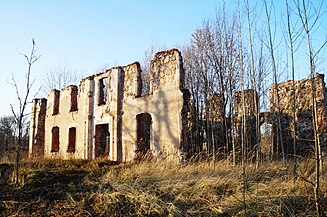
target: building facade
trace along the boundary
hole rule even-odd
[[[224,106],[225,99],[222,94],[210,95],[206,101],[206,111],[203,115],[195,113],[194,105],[190,99],[190,94],[185,84],[185,75],[181,53],[175,49],[157,53],[150,64],[150,80],[146,81],[142,79],[141,68],[138,62],[109,69],[102,73],[92,75],[81,80],[79,86],[69,86],[61,90],[52,90],[49,94],[47,99],[42,98],[33,100],[30,128],[29,156],[64,159],[94,159],[101,158],[121,162],[141,159],[145,156],[163,156],[178,159],[188,157],[201,152],[205,152],[210,155],[214,152],[223,152],[227,157],[233,149],[240,153],[242,134],[244,130],[244,145],[249,153],[261,152],[265,155],[279,153],[284,149],[286,154],[290,155],[294,154],[293,137],[297,139],[296,154],[306,153],[314,147],[314,138],[312,108],[312,80],[306,79],[295,81],[295,94],[293,95],[293,81],[284,82],[270,88],[270,112],[259,112],[260,102],[257,93],[250,89],[243,92],[238,91],[234,93],[233,102],[233,113],[228,118]],[[318,132],[323,150],[327,151],[327,93],[323,75],[317,73],[314,83],[317,111],[317,122]],[[293,126],[293,107],[294,98],[296,107],[296,126]],[[277,117],[281,118],[281,131],[277,131]],[[271,127],[268,134],[264,135],[259,129]],[[149,92],[145,94],[143,90],[143,85],[149,85]],[[277,95],[277,89],[280,101],[278,106]],[[196,117],[200,117],[200,121],[196,121]]]
[[[101,73],[84,78],[78,86],[70,86],[61,90],[52,90],[46,99],[34,99],[30,127],[30,133],[29,156],[43,156],[47,158],[74,159],[90,159],[103,158],[115,161],[129,161],[137,159],[147,154],[155,156],[160,155],[179,157],[186,145],[183,130],[183,122],[187,121],[189,93],[184,88],[184,72],[181,54],[177,49],[157,53],[151,62],[150,87],[150,92],[142,96],[142,80],[140,64],[136,62],[126,66],[112,68]]]

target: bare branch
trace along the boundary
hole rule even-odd
[[[24,97],[22,98],[18,88],[18,86],[15,79],[13,73],[12,76],[12,81],[15,88],[16,93],[19,104],[19,111],[16,113],[13,105],[11,103],[11,109],[14,116],[17,122],[18,140],[16,144],[16,151],[15,172],[15,180],[16,184],[18,183],[19,179],[19,167],[20,153],[20,149],[23,133],[23,126],[24,118],[26,115],[25,111],[33,84],[34,84],[35,80],[31,81],[31,71],[33,63],[38,60],[40,56],[35,56],[35,41],[36,40],[32,39],[32,48],[29,56],[25,55],[27,54],[22,54],[25,58],[27,62],[28,67],[26,73],[25,72],[26,78],[26,84],[25,88]]]

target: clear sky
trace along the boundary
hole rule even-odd
[[[125,65],[137,61],[142,61],[145,51],[155,44],[163,45],[168,48],[173,48],[179,45],[189,42],[191,35],[197,27],[200,27],[205,19],[214,18],[216,11],[222,6],[223,0],[27,0],[0,0],[0,26],[1,30],[0,39],[0,97],[1,101],[0,116],[11,114],[10,104],[17,104],[17,97],[14,89],[10,84],[12,73],[15,77],[20,88],[24,86],[25,74],[27,68],[26,61],[20,53],[28,53],[31,48],[31,39],[35,38],[37,46],[37,53],[42,56],[33,66],[32,77],[36,80],[33,91],[35,92],[41,85],[41,80],[44,73],[53,69],[63,62],[87,76],[96,72],[105,65],[111,67],[118,65]],[[226,0],[226,9],[235,8],[235,0]],[[284,1],[276,0],[275,4],[284,3]]]
[[[19,53],[28,53],[31,48],[31,39],[35,38],[37,46],[37,53],[42,56],[33,66],[32,76],[36,79],[35,90],[40,86],[40,81],[44,72],[51,70],[61,63],[66,63],[71,67],[81,72],[86,76],[94,73],[105,65],[112,67],[118,65],[123,65],[142,60],[145,50],[150,48],[152,44],[159,44],[171,48],[189,41],[191,35],[197,27],[201,25],[203,20],[214,15],[221,2],[214,0],[28,0],[0,0],[0,26],[1,30],[0,39],[0,71],[1,75],[0,82],[0,97],[1,101],[0,116],[11,113],[10,104],[18,104],[14,89],[10,84],[12,72],[20,86],[24,85],[24,78],[27,66],[24,57]]]

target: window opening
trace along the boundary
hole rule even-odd
[[[69,128],[69,133],[68,138],[69,136],[68,147],[67,152],[69,153],[73,153],[75,152],[76,142],[76,127],[73,127]]]
[[[53,127],[52,130],[52,137],[51,152],[59,152],[59,143],[60,145],[59,136],[59,127]]]
[[[56,90],[55,89],[54,95],[53,110],[53,115],[55,115],[59,114],[59,110],[60,96],[60,91]]]
[[[78,94],[78,90],[76,86],[73,86],[72,90],[71,91],[71,105],[70,109],[71,113],[73,111],[77,111],[78,109],[78,102],[77,98]]]
[[[103,78],[99,80],[99,92],[98,105],[102,105],[107,103],[108,86],[108,78]]]

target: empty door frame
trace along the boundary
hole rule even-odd
[[[151,149],[152,137],[152,118],[150,114],[148,113],[143,113],[136,115],[136,148],[135,159],[139,160],[140,159],[144,157]]]
[[[95,132],[94,151],[94,157],[97,158],[109,158],[110,142],[109,124],[99,124],[95,126]]]

